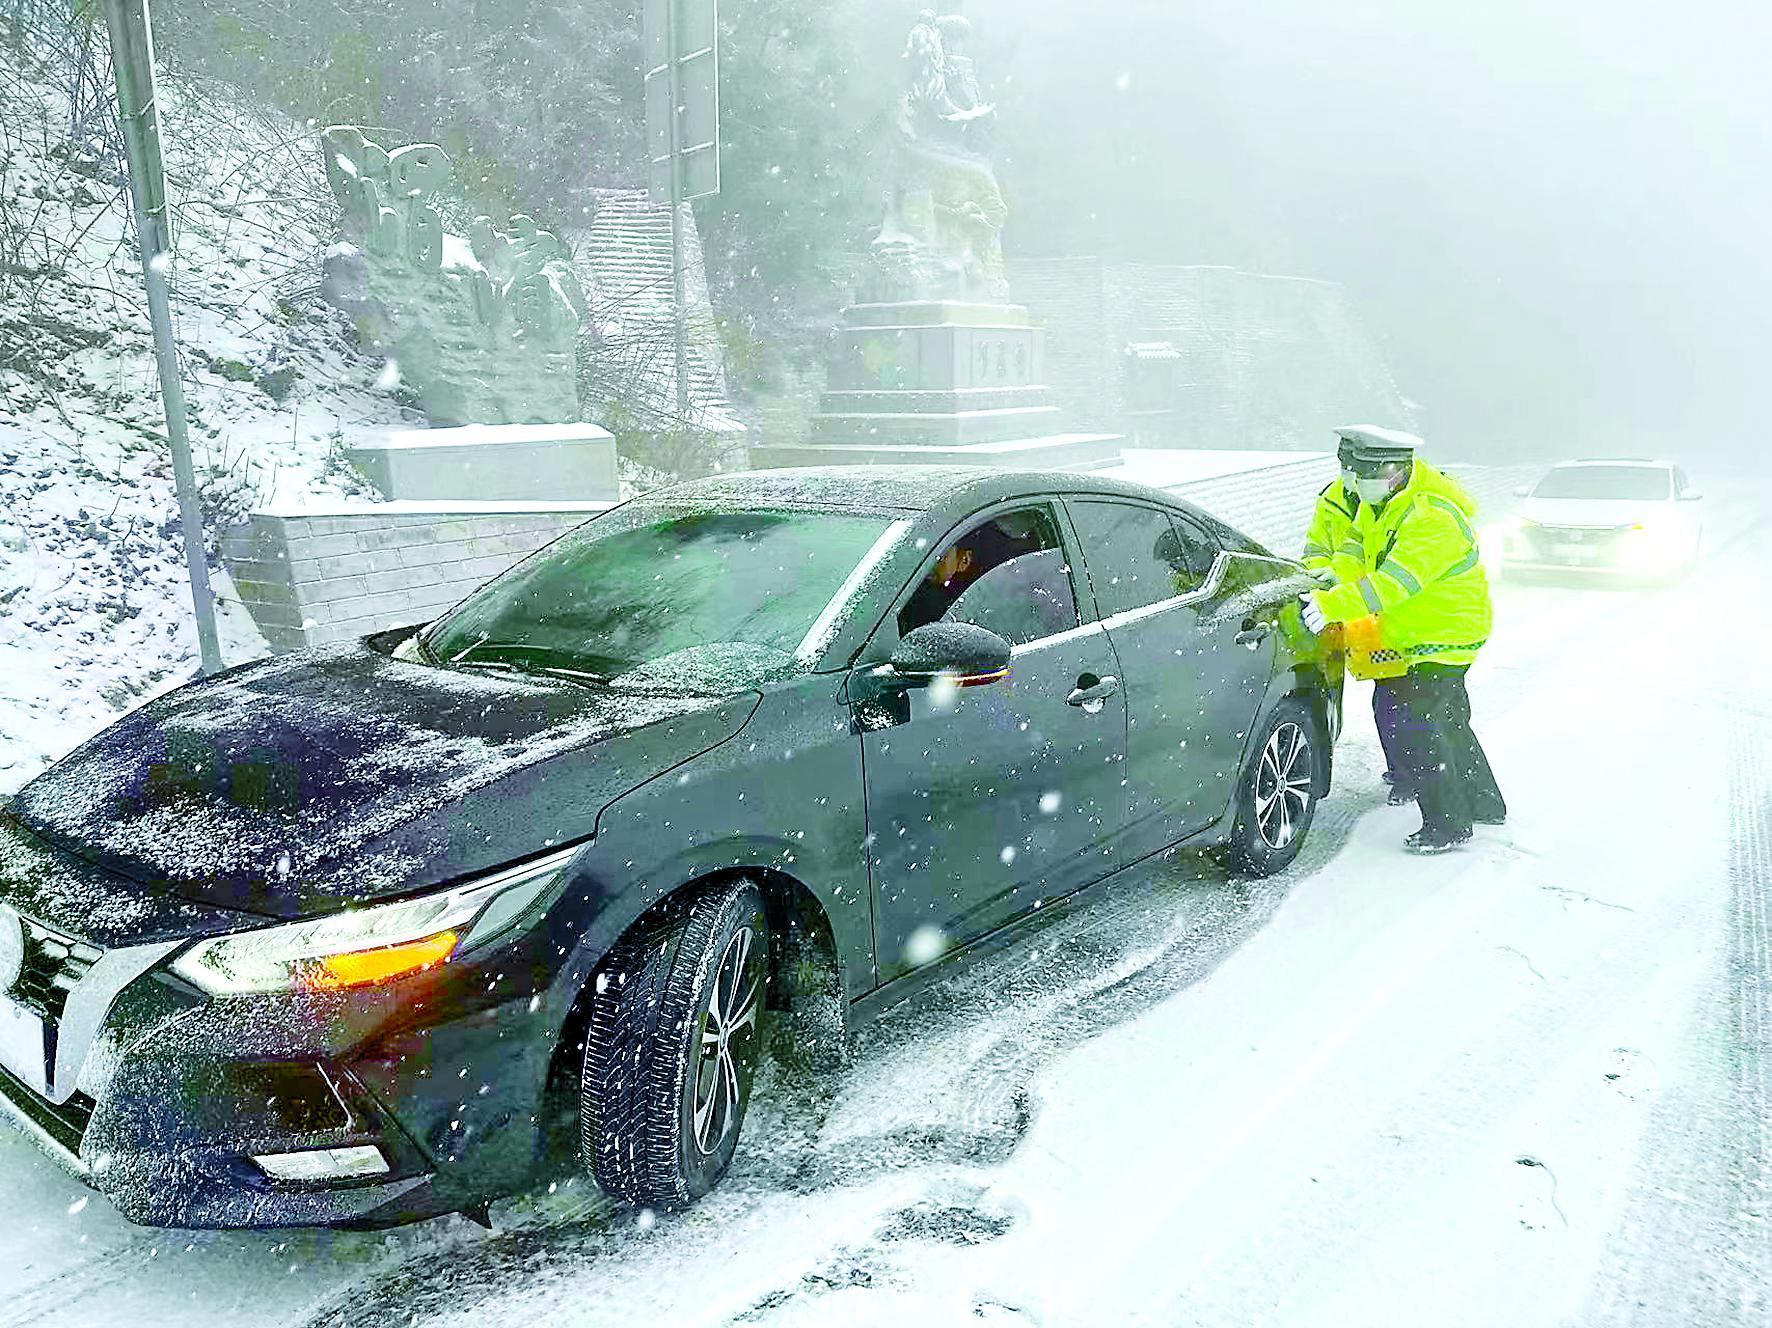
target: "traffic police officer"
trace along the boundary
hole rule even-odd
[[[1360,430],[1355,428],[1337,430],[1340,475],[1320,492],[1301,558],[1305,566],[1325,586],[1354,581],[1365,572],[1363,543],[1353,527],[1361,505],[1352,463]],[[1396,806],[1416,800],[1402,760],[1400,732],[1401,713],[1393,682],[1407,673],[1407,664],[1393,651],[1384,651],[1378,619],[1370,615],[1345,627],[1347,671],[1359,680],[1373,682],[1373,713],[1386,765],[1383,778],[1391,786],[1387,801]]]
[[[1407,671],[1391,686],[1402,710],[1401,753],[1422,813],[1423,826],[1407,840],[1413,852],[1440,852],[1470,841],[1473,823],[1500,824],[1507,810],[1485,755],[1471,727],[1465,677],[1493,624],[1490,598],[1473,525],[1474,505],[1460,487],[1416,456],[1421,440],[1392,430],[1363,426],[1341,431],[1353,440],[1350,462],[1361,507],[1353,514],[1353,530],[1360,543],[1362,571],[1355,579],[1304,595],[1303,621],[1315,632],[1332,623],[1352,624],[1371,616],[1377,619],[1383,643],[1374,655],[1404,665]]]

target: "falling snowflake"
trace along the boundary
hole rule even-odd
[[[958,706],[960,689],[958,679],[950,675],[940,675],[929,685],[928,693],[931,709],[938,713],[950,712]]]
[[[920,967],[933,961],[948,949],[948,939],[941,929],[932,925],[925,925],[912,932],[904,945],[904,957],[909,964]]]

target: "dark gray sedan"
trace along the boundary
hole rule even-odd
[[[1036,911],[1177,844],[1224,844],[1242,870],[1268,873],[1295,857],[1328,784],[1341,690],[1340,655],[1298,626],[1299,568],[1163,492],[1080,475],[893,468],[753,473],[687,484],[613,509],[517,566],[431,625],[255,663],[177,690],[122,719],[19,792],[0,820],[0,1106],[135,1221],[172,1225],[383,1224],[483,1204],[529,1183],[573,1144],[601,1186],[636,1202],[679,1207],[715,1186],[736,1148],[766,1020],[806,1040],[877,1011]]]

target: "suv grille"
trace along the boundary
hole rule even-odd
[[[9,995],[53,1024],[59,1024],[69,993],[104,953],[98,948],[62,935],[28,919],[24,919],[25,953],[21,972]]]

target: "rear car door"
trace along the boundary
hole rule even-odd
[[[1114,652],[1122,664],[1128,711],[1127,778],[1128,856],[1155,851],[1210,826],[1228,807],[1256,714],[1272,672],[1276,645],[1255,616],[1226,618],[1214,612],[1229,557],[1202,525],[1168,509],[1125,500],[1072,497],[1066,503]]]
[[[1082,625],[1070,551],[1052,505],[1020,502],[970,520],[939,549],[897,603],[850,679],[850,694],[861,739],[879,978],[887,982],[1041,904],[1107,875],[1115,864],[1110,841],[1123,818],[1122,772],[1126,716],[1113,651],[1100,627]],[[874,672],[901,635],[929,621],[969,621],[1006,637],[1014,647],[1008,677],[987,686],[879,689]],[[963,586],[939,575],[964,561],[950,555],[968,546],[978,554]]]

